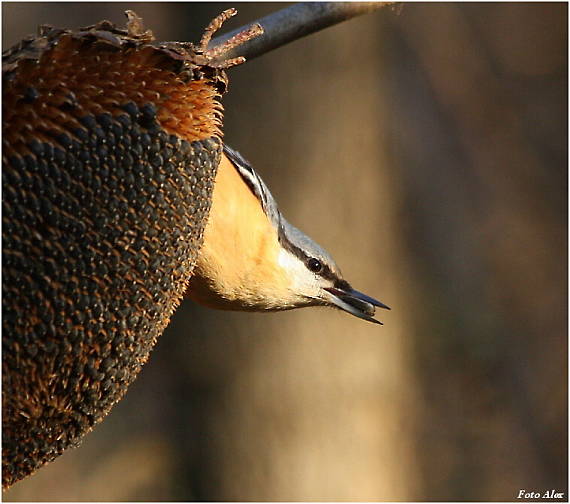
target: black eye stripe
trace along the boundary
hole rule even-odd
[[[319,274],[320,277],[333,281],[337,280],[337,276],[332,272],[328,266],[324,265],[322,270]]]
[[[337,279],[334,284],[335,287],[342,290],[346,291],[350,291],[352,289],[350,285],[347,281]]]
[[[302,249],[298,247],[289,240],[284,230],[282,224],[278,229],[278,238],[280,243],[284,248],[292,253],[302,260],[306,265],[308,260],[312,258],[312,257],[306,254]],[[336,282],[340,280],[337,275],[332,272],[329,266],[321,261],[319,261],[322,266],[321,272],[317,273],[320,277]]]

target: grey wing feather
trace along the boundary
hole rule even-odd
[[[245,160],[241,154],[224,143],[224,152],[237,169],[240,175],[251,190],[261,203],[263,210],[270,220],[275,228],[279,229],[282,224],[282,218],[276,202],[268,188],[247,160]]]

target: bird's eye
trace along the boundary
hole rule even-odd
[[[310,258],[307,262],[307,265],[308,269],[315,273],[319,273],[322,271],[323,267],[322,263],[318,260],[314,258]]]

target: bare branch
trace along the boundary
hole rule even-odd
[[[209,46],[208,51],[226,59],[242,56],[249,60],[266,53],[290,42],[335,24],[394,3],[395,2],[302,2],[277,11],[259,20],[255,24],[261,25],[263,30],[262,34],[236,47],[230,44],[225,49],[221,48],[226,42],[245,30],[252,30],[252,24],[242,27],[214,39]]]

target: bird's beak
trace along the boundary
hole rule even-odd
[[[324,288],[330,295],[327,300],[332,304],[341,309],[359,318],[382,325],[383,323],[373,318],[375,311],[375,307],[378,307],[390,310],[388,306],[362,293],[351,288],[345,289],[332,287],[328,288]]]

